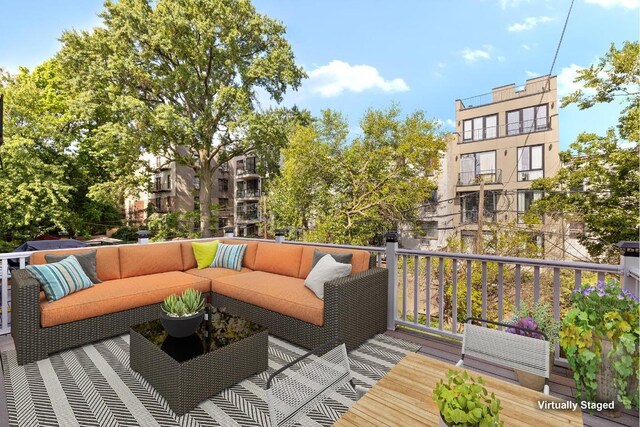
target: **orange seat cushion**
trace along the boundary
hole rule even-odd
[[[304,284],[304,280],[260,271],[256,271],[248,273],[212,279],[212,292],[248,303],[319,326],[323,326],[324,314],[324,302],[320,299],[309,289]]]
[[[260,242],[258,245],[254,270],[294,277],[298,278],[303,247],[300,245]]]
[[[42,251],[34,252],[30,257],[30,264],[35,265],[46,264],[45,255],[50,254],[60,255],[81,253],[96,250],[96,271],[99,279],[103,281],[107,281],[121,278],[119,255],[119,248],[116,246],[109,246],[109,247],[74,249],[68,250]]]
[[[167,243],[158,243],[139,245],[125,245],[119,247],[120,253],[120,263],[121,277],[124,278],[175,271],[182,271],[183,267],[181,246],[181,242],[171,242]]]
[[[304,279],[306,279],[312,268],[313,254],[315,249],[328,253],[349,253],[353,254],[351,262],[352,267],[351,274],[355,274],[369,269],[370,254],[368,251],[360,250],[354,250],[334,248],[303,246],[302,256],[299,273],[297,277]]]
[[[113,280],[97,284],[92,287],[71,294],[57,301],[49,302],[41,297],[40,313],[42,327],[48,327],[85,319],[162,302],[169,295],[182,292],[188,288],[194,288],[202,292],[208,292],[210,288],[210,280],[181,272],[169,272],[164,273]]]
[[[252,272],[252,270],[245,267],[242,268],[240,272],[232,269],[223,268],[219,268],[211,268],[199,269],[195,268],[184,271],[186,273],[211,280],[216,279],[221,277],[232,276],[245,273]]]
[[[223,239],[220,243],[231,244],[246,244],[247,248],[244,255],[242,266],[254,270],[256,269],[255,264],[257,251],[259,242],[255,241],[245,240],[227,239]]]

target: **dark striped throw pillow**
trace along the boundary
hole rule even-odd
[[[217,250],[215,257],[210,267],[216,267],[232,269],[238,271],[242,270],[242,265],[244,254],[248,246],[247,244],[232,245],[220,243]]]
[[[26,266],[26,270],[39,282],[43,291],[50,302],[58,300],[71,293],[94,286],[93,284],[80,265],[76,257],[71,255],[59,262],[40,265],[30,265]]]

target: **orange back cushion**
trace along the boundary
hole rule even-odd
[[[300,263],[302,255],[302,246],[278,243],[258,242],[255,261],[255,270],[277,274],[293,277],[298,277],[300,267]]]
[[[50,254],[60,255],[81,253],[96,250],[96,271],[99,279],[103,281],[109,280],[120,279],[121,275],[119,257],[119,248],[116,246],[106,246],[108,247],[89,248],[65,250],[49,251],[42,251],[34,252],[30,257],[30,263],[34,265],[46,264],[45,255]]]
[[[353,274],[365,271],[369,268],[370,254],[369,252],[361,250],[355,250],[321,247],[303,246],[302,257],[300,265],[300,269],[297,277],[304,279],[307,277],[312,268],[313,254],[315,249],[328,253],[349,253],[353,254],[351,262],[352,267],[351,274]]]
[[[172,271],[183,271],[183,266],[181,246],[181,242],[171,242],[169,243],[159,243],[139,245],[129,245],[120,247],[120,267],[122,278],[125,278]]]
[[[244,255],[243,262],[242,266],[254,270],[255,268],[256,256],[259,242],[255,241],[245,240],[227,239],[223,239],[220,243],[231,244],[246,244],[247,248]]]

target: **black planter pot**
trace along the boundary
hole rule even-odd
[[[185,317],[172,317],[163,312],[161,314],[161,323],[169,335],[176,338],[182,338],[187,337],[195,333],[198,329],[204,318],[204,309],[199,312],[191,316]]]

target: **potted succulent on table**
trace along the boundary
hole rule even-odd
[[[571,298],[573,305],[564,318],[560,332],[560,344],[574,373],[574,378],[579,399],[594,402],[608,402],[617,401],[614,411],[606,412],[612,417],[620,416],[622,405],[626,408],[638,407],[638,395],[640,324],[640,307],[639,300],[629,292],[621,289],[620,283],[612,278],[593,285],[586,285],[574,291]]]
[[[521,328],[529,329],[531,332],[513,328],[507,328],[505,332],[527,336],[538,339],[544,339],[543,333],[549,341],[550,352],[549,357],[549,362],[550,370],[554,363],[554,350],[558,340],[561,322],[555,320],[549,303],[535,303],[532,307],[523,302],[515,311],[510,323],[514,326]],[[520,370],[514,369],[520,385],[538,391],[543,391],[546,378]]]
[[[499,418],[499,413],[501,409],[501,403],[494,393],[489,394],[485,387],[485,383],[482,377],[473,378],[464,370],[451,369],[446,373],[447,381],[441,380],[437,383],[433,393],[433,398],[437,403],[440,413],[440,427],[458,427],[503,426],[503,422]]]
[[[164,299],[162,306],[161,321],[163,326],[169,335],[173,337],[180,338],[187,337],[195,333],[202,322],[204,315],[204,298],[202,293],[192,288],[188,288],[180,295],[174,294]]]

